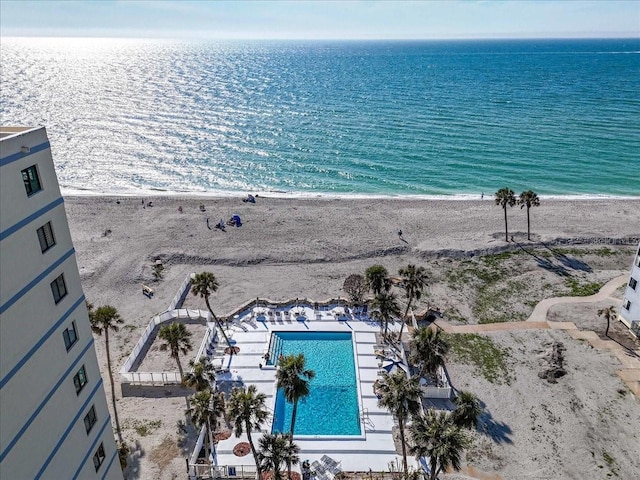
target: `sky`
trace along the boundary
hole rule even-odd
[[[91,0],[58,1],[0,0],[0,36],[126,37],[165,38],[256,39],[441,39],[464,38],[587,38],[640,37],[640,0],[518,0],[332,1],[243,1],[237,0],[215,1]]]

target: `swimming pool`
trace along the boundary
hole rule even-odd
[[[295,436],[340,436],[361,435],[357,382],[352,337],[351,333],[335,332],[274,332],[272,339],[272,356],[276,358],[281,354],[285,355],[303,353],[306,361],[306,367],[314,371],[316,375],[310,382],[308,397],[299,401],[295,427]],[[289,432],[293,405],[285,400],[282,389],[279,389],[276,396],[272,433],[281,432]]]

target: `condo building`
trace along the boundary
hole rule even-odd
[[[45,128],[0,127],[0,479],[123,479],[102,380],[99,369],[71,237]]]
[[[622,305],[619,314],[619,319],[627,326],[636,337],[640,337],[640,242],[638,248],[634,256],[629,279],[624,295]]]

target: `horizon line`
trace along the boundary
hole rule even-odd
[[[110,35],[47,35],[25,34],[16,34],[12,35],[0,35],[0,40],[12,38],[51,38],[60,39],[64,38],[91,39],[116,39],[163,40],[179,40],[242,41],[455,41],[476,40],[480,41],[503,40],[640,40],[640,34],[627,36],[478,36],[442,37],[318,37],[205,37],[193,36],[189,37],[177,36],[132,36]]]

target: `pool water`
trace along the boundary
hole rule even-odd
[[[286,355],[303,353],[305,357],[306,368],[313,370],[316,374],[309,386],[309,397],[299,400],[294,435],[361,435],[354,354],[351,333],[323,332],[277,332],[273,333],[272,344],[278,347],[272,354],[277,358],[281,353]],[[285,400],[282,389],[277,390],[272,433],[290,431],[293,405]]]

